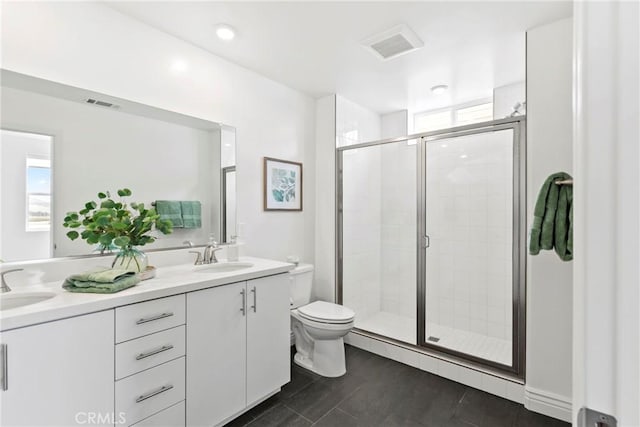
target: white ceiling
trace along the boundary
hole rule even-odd
[[[573,13],[571,1],[454,2],[212,2],[154,1],[149,2],[107,2],[108,6],[163,31],[286,85],[315,97],[336,93],[380,113],[406,109],[417,112],[492,96],[492,88],[523,80],[525,75],[525,30],[569,16]],[[381,61],[360,45],[360,41],[372,35],[402,23],[408,24],[425,43],[425,48],[385,62]],[[217,23],[228,23],[237,29],[237,37],[231,42],[223,42],[214,35]],[[435,96],[428,89],[437,84],[447,84],[451,88],[445,95]]]

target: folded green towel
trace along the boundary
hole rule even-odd
[[[160,216],[162,220],[169,220],[173,223],[173,228],[181,228],[185,225],[183,223],[181,202],[177,201],[157,200],[155,209]]]
[[[75,280],[71,278],[67,278],[61,287],[70,292],[81,293],[115,293],[136,285],[141,280],[139,274],[134,274],[119,279],[114,282],[107,283],[91,281]]]
[[[75,281],[81,281],[103,283],[112,283],[121,279],[135,274],[134,272],[130,272],[125,269],[102,267],[97,267],[93,269],[82,273],[71,275],[68,279]]]
[[[572,189],[566,185],[558,185],[554,183],[559,180],[571,179],[571,176],[563,172],[559,172],[551,175],[545,180],[537,199],[534,210],[534,215],[530,238],[529,253],[536,256],[542,248],[548,250],[555,248],[561,259],[566,260],[572,259]]]
[[[201,203],[198,201],[182,201],[180,202],[182,214],[182,219],[184,228],[201,228],[202,224],[201,217]]]

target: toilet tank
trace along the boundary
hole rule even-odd
[[[311,301],[311,297],[313,278],[313,273],[314,269],[313,265],[307,264],[300,264],[293,269],[289,271],[291,307],[293,309],[307,304]]]

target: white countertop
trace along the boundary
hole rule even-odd
[[[254,266],[231,272],[214,272],[194,271],[207,267],[188,264],[156,268],[156,278],[143,281],[131,288],[112,294],[74,293],[62,290],[62,281],[51,282],[34,285],[16,287],[11,293],[38,291],[56,292],[54,297],[42,302],[6,310],[0,312],[0,330],[3,331],[104,310],[139,302],[257,278],[286,272],[294,268],[294,264],[252,257],[241,257],[239,262],[251,262]]]

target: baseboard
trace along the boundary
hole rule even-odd
[[[525,391],[524,404],[527,409],[555,418],[568,422],[571,422],[572,418],[572,406],[570,398],[553,393],[529,387],[525,385]]]

